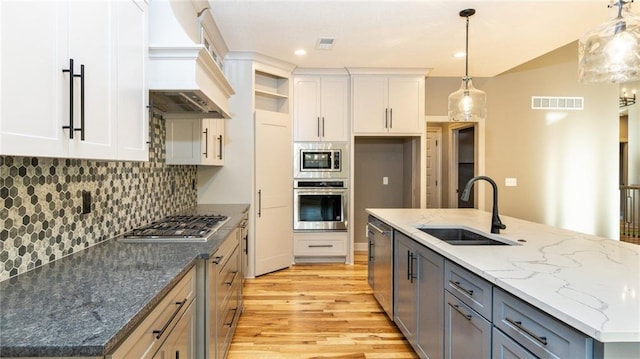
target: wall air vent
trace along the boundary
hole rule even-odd
[[[539,110],[584,110],[584,97],[558,97],[536,96],[531,96],[531,108]]]
[[[336,39],[332,38],[325,37],[323,38],[319,38],[317,43],[316,45],[316,49],[321,50],[329,50],[333,47],[335,40]]]

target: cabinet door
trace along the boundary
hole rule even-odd
[[[290,266],[293,258],[293,217],[292,200],[293,196],[292,181],[293,174],[291,130],[290,118],[288,114],[261,110],[255,110],[255,201],[257,205],[254,209],[255,213],[255,275],[257,276]]]
[[[391,77],[389,80],[389,124],[389,132],[396,133],[411,133],[422,134],[424,118],[424,79],[417,77]]]
[[[224,119],[207,119],[209,128],[211,129],[211,133],[210,138],[208,141],[211,145],[209,150],[213,155],[208,163],[214,165],[220,166],[224,165],[224,142],[225,124]]]
[[[81,158],[112,159],[116,158],[116,124],[112,120],[116,115],[115,98],[117,91],[116,84],[115,27],[115,2],[103,0],[90,2],[78,1],[69,1],[69,31],[68,35],[69,51],[69,58],[74,59],[75,74],[80,74],[82,65],[84,65],[84,101],[81,99],[82,80],[78,76],[75,80],[74,119],[74,128],[84,130],[84,140],[80,139],[82,131],[76,131],[73,140],[69,142],[69,153],[71,157]],[[84,102],[84,122],[82,118],[82,106]],[[67,73],[65,79],[69,78]]]
[[[491,359],[491,323],[463,303],[445,289],[445,316],[444,351],[446,359],[483,358]]]
[[[197,119],[166,119],[166,164],[200,164],[203,153],[202,148],[205,144],[205,137],[208,132],[202,130],[202,124],[203,120]]]
[[[299,77],[294,79],[294,141],[318,141],[321,137],[321,121],[320,106],[321,102],[320,77]]]
[[[506,335],[496,328],[493,328],[492,351],[492,359],[535,359],[536,357]]]
[[[444,258],[436,253],[426,248],[421,247],[417,252],[418,288],[418,328],[417,347],[430,358],[443,358],[443,335],[444,321],[443,286]]]
[[[353,131],[355,134],[380,133],[386,133],[388,125],[388,81],[387,77],[371,76],[353,76]]]
[[[321,99],[320,132],[323,141],[348,141],[348,135],[349,113],[348,109],[349,97],[348,89],[349,85],[347,77],[323,77],[321,83]]]
[[[61,128],[68,123],[68,75],[63,73],[62,69],[68,68],[68,45],[66,37],[67,32],[68,4],[57,1],[0,1],[0,154],[5,155],[63,157],[67,155],[68,145],[64,138],[70,134]]]
[[[194,359],[195,357],[196,320],[195,310],[196,306],[193,300],[171,332],[167,337],[164,343],[153,357],[155,359]]]
[[[117,157],[121,160],[148,160],[148,111],[146,107],[148,93],[146,83],[146,67],[147,39],[147,4],[143,1],[128,0],[116,2],[117,12],[117,46],[116,51],[117,71]]]
[[[415,339],[417,326],[416,297],[416,290],[415,279],[413,278],[414,268],[414,253],[412,241],[401,233],[395,231],[394,272],[394,304],[395,322],[398,327],[403,333],[408,341],[413,344]]]

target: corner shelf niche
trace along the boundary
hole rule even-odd
[[[289,113],[289,79],[284,77],[256,70],[254,74],[254,83],[255,109],[265,110],[274,112],[285,113]]]

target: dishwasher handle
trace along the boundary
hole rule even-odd
[[[389,230],[384,230],[380,228],[374,224],[370,222],[369,221],[368,226],[369,226],[379,233],[383,235],[383,236],[390,237],[392,232],[391,228],[388,229]],[[384,228],[386,229],[388,228]]]

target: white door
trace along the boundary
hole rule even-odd
[[[7,155],[65,157],[68,149],[68,142],[62,139],[69,133],[61,128],[68,123],[68,116],[63,116],[63,111],[68,113],[68,75],[61,71],[68,67],[67,29],[68,5],[62,2],[54,1],[0,1],[0,153]]]
[[[323,141],[348,141],[348,105],[349,101],[348,84],[348,77],[326,77],[322,78],[321,99],[321,124],[320,128]]]
[[[421,125],[424,120],[421,109],[422,100],[420,101],[423,91],[421,91],[422,81],[419,77],[391,77],[389,80],[389,125],[389,132],[398,133],[421,133]]]
[[[115,45],[114,17],[115,3],[105,0],[89,2],[77,1],[70,2],[69,13],[69,57],[74,59],[75,74],[80,74],[82,65],[85,66],[84,90],[85,94],[84,105],[84,125],[82,125],[81,94],[81,78],[76,78],[75,87],[76,91],[74,103],[74,127],[77,129],[84,128],[84,140],[81,140],[82,131],[76,131],[69,147],[70,156],[81,158],[110,159],[116,158],[116,120],[111,121],[116,117],[115,99],[117,90],[116,85],[116,57],[114,53]]]
[[[427,208],[441,208],[441,154],[442,132],[440,128],[427,128],[426,145],[426,159],[427,191]]]
[[[360,133],[383,133],[387,132],[388,120],[388,94],[387,77],[373,76],[353,76],[353,132],[357,134]]]
[[[294,97],[295,141],[317,141],[321,138],[320,100],[320,77],[297,77],[294,81]]]
[[[146,68],[145,64],[147,56],[146,36],[147,32],[146,5],[141,1],[137,2],[130,0],[117,2],[117,47],[116,51],[117,63],[117,121],[118,139],[117,158],[123,160],[148,160],[148,111],[146,107],[148,93],[146,85]]]
[[[289,114],[259,110],[255,110],[255,204],[254,208],[255,214],[255,276],[290,267],[293,257],[293,213],[292,209],[293,191],[291,122]]]

